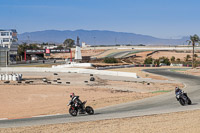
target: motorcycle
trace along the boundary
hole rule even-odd
[[[85,107],[85,105],[87,101],[84,101],[82,104],[82,105],[80,105],[76,103],[75,103],[72,101],[70,101],[68,105],[70,105],[69,111],[70,115],[75,116],[77,116],[78,112],[80,114],[86,114],[86,113],[90,115],[94,114],[94,111],[92,107],[88,106]],[[82,106],[82,108],[80,107]]]
[[[191,105],[192,103],[190,99],[187,95],[188,94],[184,92],[180,92],[180,93],[176,95],[176,98],[183,107],[185,104]]]

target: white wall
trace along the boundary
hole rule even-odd
[[[128,77],[137,78],[137,74],[136,73],[122,72],[111,71],[103,70],[86,69],[78,68],[48,68],[32,67],[10,67],[4,68],[6,67],[1,67],[0,70],[0,72],[7,72],[5,71],[14,73],[23,72],[65,72],[78,73],[89,74],[106,75],[117,76]]]

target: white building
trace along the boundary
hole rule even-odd
[[[0,29],[0,46],[2,47],[6,47],[10,49],[12,44],[15,44],[16,43],[18,39],[17,38],[17,31],[14,29],[6,30]]]
[[[82,42],[82,48],[89,47],[92,45],[89,45],[84,42]]]

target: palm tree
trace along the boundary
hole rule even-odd
[[[196,35],[190,36],[190,40],[186,40],[189,42],[190,45],[192,42],[193,49],[192,62],[192,68],[194,68],[194,51],[195,43],[199,43],[200,41],[200,40],[199,36],[195,34]]]

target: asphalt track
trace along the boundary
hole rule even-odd
[[[96,110],[94,115],[78,115],[77,117],[73,117],[68,114],[57,115],[51,116],[41,116],[30,118],[19,119],[9,120],[0,120],[0,128],[18,127],[31,126],[62,123],[75,122],[89,121],[100,120],[129,117],[138,116],[166,113],[182,111],[200,109],[200,96],[199,98],[200,90],[200,77],[196,76],[187,75],[169,71],[168,69],[148,69],[150,70],[145,70],[145,71],[156,74],[162,75],[174,80],[184,83],[186,87],[183,90],[188,93],[188,95],[191,99],[193,103],[192,105],[182,106],[180,105],[178,101],[176,101],[174,92],[170,92],[165,94],[149,98],[128,103],[121,104],[119,105],[111,106]],[[68,113],[68,110],[66,110],[66,113]]]

